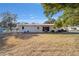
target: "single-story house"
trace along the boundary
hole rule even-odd
[[[69,32],[79,32],[79,26],[69,26],[65,29]]]
[[[15,28],[17,32],[51,32],[53,28],[53,25],[55,24],[17,24],[16,28]]]

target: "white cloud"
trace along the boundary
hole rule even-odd
[[[31,16],[30,19],[35,19],[35,17],[33,16]]]

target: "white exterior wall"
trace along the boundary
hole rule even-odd
[[[26,26],[24,27],[24,31],[28,32],[26,31],[33,32],[42,32],[42,27],[39,27],[39,29],[36,28],[39,26]]]
[[[49,26],[49,31],[52,31],[54,29],[53,26]]]
[[[73,26],[71,27],[67,27],[67,30],[70,32],[79,32],[79,27],[77,26]],[[77,29],[74,29],[75,28]]]
[[[42,25],[18,25],[17,28],[18,28],[17,32],[25,32],[23,31],[28,32],[26,31],[33,32],[43,32],[43,27],[49,27],[49,33],[53,28],[54,27],[50,25],[46,25],[40,26]],[[25,28],[23,29],[22,30],[22,26]],[[37,28],[38,26],[39,28],[40,29]]]
[[[77,27],[77,30],[79,30],[79,27]]]

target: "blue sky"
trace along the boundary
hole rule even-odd
[[[8,11],[12,13],[17,14],[18,18],[17,19],[18,22],[24,22],[33,23],[31,22],[38,23],[42,23],[47,20],[47,19],[44,14],[43,11],[44,13],[43,6],[42,8],[41,4],[37,3],[3,3],[1,4],[0,2],[0,13],[7,12]],[[53,16],[53,18],[57,19],[58,17],[59,16],[63,13],[61,12],[58,13]]]

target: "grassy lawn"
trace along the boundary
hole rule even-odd
[[[18,33],[20,34],[16,33],[18,34],[10,34],[2,35],[1,33],[0,39],[1,37],[0,43],[1,41],[0,46],[0,55],[16,55],[14,56],[21,55],[22,56],[23,54],[23,56],[27,55],[31,56],[29,55],[40,55],[38,56],[43,55],[49,56],[50,55],[51,56],[56,55],[54,56],[59,55],[79,55],[79,34],[26,34]]]

